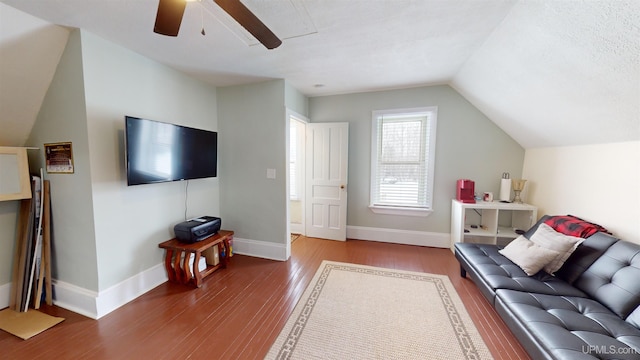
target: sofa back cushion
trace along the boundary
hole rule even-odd
[[[568,258],[564,264],[554,275],[572,285],[578,277],[613,244],[619,240],[607,234],[599,232],[587,238],[576,249],[572,255]],[[541,224],[553,217],[545,214],[529,229],[523,235],[530,240]]]
[[[545,223],[542,223],[538,228],[536,232],[531,236],[530,241],[542,247],[556,251],[559,253],[554,259],[543,267],[544,271],[552,275],[559,270],[570,256],[585,239],[583,238],[565,235],[556,231]]]
[[[573,284],[584,272],[588,268],[610,247],[620,239],[618,239],[604,233],[599,232],[587,238],[579,245],[571,256],[567,260],[564,264],[554,275],[570,284]]]
[[[640,329],[640,306],[638,306],[626,319],[627,322],[639,329]]]
[[[622,319],[626,319],[640,304],[640,245],[620,240],[612,245],[590,266],[582,273],[574,283],[576,287],[607,307]]]
[[[550,218],[552,217],[548,215],[544,215],[529,229],[523,234],[526,238],[530,240],[532,235],[536,232],[538,227],[543,223]]]

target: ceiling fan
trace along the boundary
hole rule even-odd
[[[274,49],[281,45],[282,41],[259,19],[243,4],[238,0],[214,0],[215,3],[232,17],[268,49]],[[154,32],[160,34],[168,36],[177,36],[185,10],[187,0],[159,0],[158,9],[154,28]]]

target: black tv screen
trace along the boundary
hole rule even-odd
[[[127,182],[129,186],[134,185],[183,180],[213,177],[217,177],[217,132],[198,129],[129,116],[125,116],[125,137]]]

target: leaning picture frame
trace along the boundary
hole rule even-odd
[[[27,151],[27,147],[6,147],[0,146],[0,201],[27,199],[32,197]]]
[[[74,167],[72,147],[72,142],[60,142],[58,143],[52,143],[44,144],[45,152],[45,161],[47,173],[52,174],[58,173],[61,174],[70,174],[74,173]]]

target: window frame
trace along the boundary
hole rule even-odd
[[[373,212],[379,214],[415,216],[427,217],[433,212],[433,185],[435,165],[436,136],[437,130],[437,106],[398,109],[376,110],[372,112],[371,133],[371,147],[370,190],[369,209]],[[426,174],[424,180],[424,189],[426,196],[426,203],[418,206],[389,205],[375,204],[373,199],[376,199],[376,190],[378,162],[378,157],[380,153],[379,144],[379,122],[384,115],[400,116],[404,115],[411,116],[419,116],[424,115],[428,124],[426,136],[422,141],[426,141],[428,146],[425,147]]]

